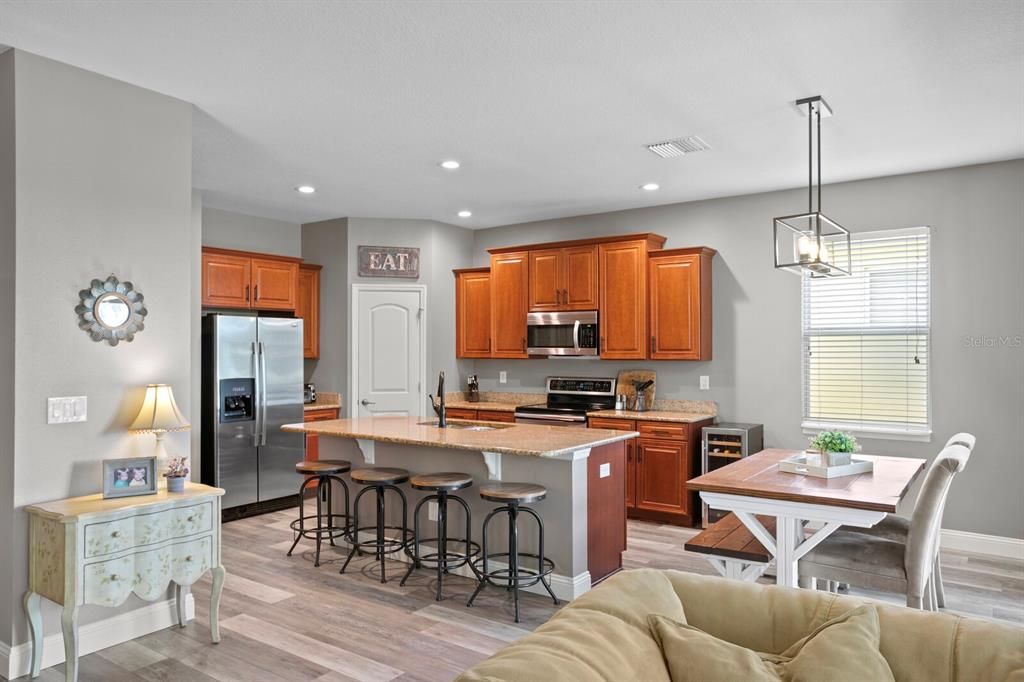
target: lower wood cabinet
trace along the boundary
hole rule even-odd
[[[700,457],[699,452],[700,434],[703,426],[710,425],[713,419],[693,423],[650,421],[610,418],[589,418],[588,427],[641,432],[641,436],[626,443],[626,483],[625,498],[628,517],[691,526],[699,522],[699,506],[696,494],[687,491],[685,482],[698,474]]]
[[[514,423],[515,419],[513,412],[497,410],[479,410],[463,408],[446,408],[446,418],[453,419],[473,420]]]
[[[310,422],[332,420],[339,418],[339,408],[323,408],[321,409],[312,409],[304,411],[304,422]],[[317,461],[319,458],[319,436],[316,434],[307,434],[305,440],[305,446],[306,450],[305,459],[308,461]]]
[[[628,467],[625,456],[630,440],[593,448],[588,459],[587,519],[588,531],[588,567],[592,582],[596,583],[622,568],[622,553],[626,548],[626,508],[615,502],[622,500],[627,484]]]

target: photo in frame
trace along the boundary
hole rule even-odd
[[[102,466],[103,480],[103,498],[115,498],[154,494],[157,492],[158,477],[156,469],[156,457],[139,457],[137,458],[109,459],[103,460]]]

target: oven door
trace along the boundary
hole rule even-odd
[[[597,311],[584,312],[553,312],[527,313],[527,354],[537,356],[598,356],[598,351]]]

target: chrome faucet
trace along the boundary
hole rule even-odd
[[[446,428],[445,385],[445,377],[443,370],[439,372],[439,378],[437,392],[439,401],[435,401],[434,396],[428,395],[431,401],[432,406],[438,417],[438,428]]]

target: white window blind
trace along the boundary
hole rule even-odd
[[[930,303],[929,298],[930,235],[928,227],[854,234],[850,243],[852,276],[829,278],[802,278],[803,380],[803,427],[808,428],[838,427],[857,431],[922,435],[930,434],[929,378]],[[839,263],[845,260],[846,241],[829,244]]]

